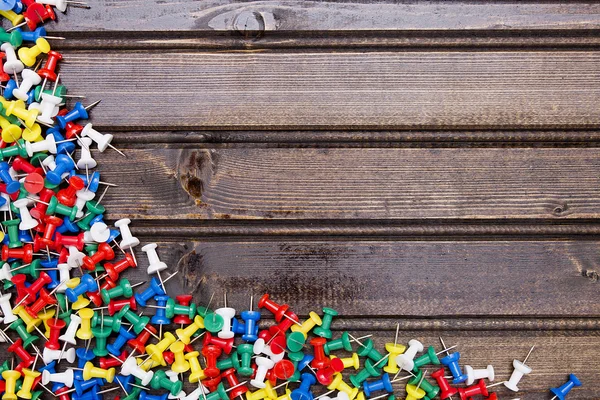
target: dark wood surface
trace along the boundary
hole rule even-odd
[[[550,399],[548,388],[562,384],[571,371],[580,377],[585,387],[573,391],[569,399],[600,399],[598,359],[600,316],[598,276],[600,99],[599,60],[600,7],[596,2],[432,1],[381,2],[355,1],[317,2],[266,1],[254,2],[197,1],[181,2],[101,0],[88,11],[73,8],[49,29],[70,39],[56,44],[65,54],[62,76],[71,93],[88,95],[87,102],[103,99],[91,118],[98,129],[115,134],[115,144],[129,155],[126,159],[111,151],[97,156],[104,180],[121,185],[109,190],[104,200],[110,220],[131,216],[133,232],[145,242],[158,241],[160,256],[180,275],[169,283],[170,293],[193,292],[200,303],[227,291],[233,307],[246,308],[250,293],[270,292],[277,300],[288,301],[302,315],[328,304],[342,312],[334,328],[375,332],[377,344],[392,341],[396,322],[401,323],[400,342],[416,337],[437,346],[439,335],[449,344],[459,344],[465,363],[480,367],[493,363],[501,380],[509,377],[513,358],[523,359],[532,344],[537,348],[528,363],[535,371],[521,382],[522,392],[515,395],[499,389],[500,398]],[[140,268],[128,274],[132,281],[144,280],[145,259],[139,250]]]

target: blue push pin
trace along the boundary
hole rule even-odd
[[[112,344],[108,344],[106,347],[110,354],[114,355],[118,357],[121,353],[121,350],[128,340],[133,340],[136,336],[133,332],[128,332],[124,327],[120,327],[118,336]]]
[[[13,180],[9,172],[10,166],[8,163],[3,161],[4,162],[0,162],[0,178],[6,185],[6,193],[11,194],[18,192],[20,189],[20,182]]]
[[[75,400],[102,400],[102,396],[99,394],[98,389],[98,385],[93,385],[90,390],[81,394],[81,395],[77,394],[77,393],[73,395],[72,399]]]
[[[62,226],[60,227],[66,227],[66,229],[70,232],[75,233],[79,233],[79,227],[73,222],[68,218],[70,217],[64,217]]]
[[[56,116],[56,120],[62,130],[66,129],[66,123],[74,121],[80,119],[88,119],[88,115],[87,110],[80,102],[76,102],[72,110],[67,113],[66,115],[62,116]]]
[[[6,84],[5,86],[6,86],[4,90],[3,96],[6,100],[10,100],[14,98],[13,93],[14,90],[18,88],[18,87],[14,79],[10,79]]]
[[[33,242],[33,239],[31,235],[28,231],[19,230],[19,235],[18,233],[19,241],[20,241],[24,243],[29,242]],[[14,204],[11,204],[11,208],[12,206]]]
[[[77,394],[81,396],[82,395],[87,391],[91,389],[95,386],[101,386],[104,384],[104,380],[101,378],[93,378],[91,379],[86,381],[80,380],[75,380],[74,383],[75,389]]]
[[[120,374],[116,374],[118,375],[115,375],[115,379],[120,386],[128,393],[130,392],[131,386],[134,382],[134,376],[132,375],[124,376]]]
[[[161,395],[152,395],[147,393],[146,391],[142,390],[139,395],[139,400],[167,400],[167,395],[168,397],[169,393],[165,393]]]
[[[0,10],[4,11],[13,10],[11,9],[15,6],[16,0],[0,0]]]
[[[582,385],[578,378],[574,374],[570,374],[569,379],[566,383],[559,387],[550,389],[554,396],[551,400],[557,399],[564,400],[569,392],[575,387],[578,387]]]
[[[300,371],[304,370],[312,361],[314,358],[315,357],[311,354],[305,354],[303,358],[299,361],[297,366],[297,370]]]
[[[242,311],[240,315],[245,322],[245,331],[242,337],[243,340],[249,342],[255,342],[258,338],[258,325],[257,323],[260,319],[261,313],[257,311],[253,311],[253,296],[251,296],[250,301],[250,309],[247,311]]]
[[[167,400],[167,395],[168,397],[169,393],[165,393],[161,395],[156,395],[148,394],[146,391],[142,390],[139,395],[139,400]]]
[[[301,380],[300,387],[296,389],[291,392],[290,397],[293,400],[313,400],[314,396],[310,390],[310,387],[316,383],[316,379],[314,375],[310,373],[303,373],[301,376]]]
[[[363,381],[363,389],[365,396],[370,397],[372,392],[383,390],[387,391],[389,393],[393,393],[393,388],[388,373],[384,373],[380,379],[372,382]]]
[[[157,295],[153,297],[157,303],[155,315],[151,319],[151,323],[159,325],[167,325],[171,323],[171,321],[166,315],[166,307],[167,301],[171,298],[166,295]]]
[[[136,300],[137,304],[141,305],[142,307],[146,307],[146,302],[152,298],[157,295],[165,295],[165,293],[160,282],[157,278],[152,278],[150,282],[150,286],[145,290],[141,293],[136,293],[134,296]]]
[[[245,331],[246,331],[244,322],[240,322],[237,318],[234,317],[232,320],[232,332],[237,335],[241,335],[245,333]]]
[[[56,156],[56,166],[54,170],[47,172],[46,176],[46,180],[52,184],[57,185],[61,183],[63,174],[67,173],[75,168],[75,164],[71,158],[64,154],[60,154]]]
[[[49,259],[45,258],[40,261],[40,265],[44,268],[49,269],[48,271],[44,271],[49,275],[52,280],[47,286],[49,289],[53,289],[57,287],[60,283],[58,275],[57,267],[58,263],[58,259]]]
[[[109,238],[106,242],[107,243],[109,243],[116,239],[120,234],[120,231],[118,230],[113,229],[109,229],[110,233]]]
[[[463,382],[467,380],[468,376],[462,373],[462,371],[459,365],[460,354],[461,353],[457,352],[450,354],[448,350],[449,350],[444,343],[442,338],[440,336],[440,340],[445,352],[449,355],[439,360],[442,364],[448,367],[454,378],[452,382],[454,384],[458,384]]]
[[[70,154],[74,152],[76,147],[75,143],[71,141],[67,141],[69,142],[65,142],[57,144],[57,154],[65,154],[69,153]],[[54,128],[49,128],[45,133],[50,134],[54,137],[55,142],[60,142],[65,140],[65,138],[58,129],[53,127]]]
[[[16,28],[15,31],[19,31],[20,32],[23,39],[23,41],[32,42],[36,42],[39,38],[47,36],[47,33],[44,27],[39,27],[33,31],[29,32],[30,31],[22,31],[21,28]]]
[[[16,13],[19,14],[21,14],[23,11],[24,10],[24,6],[21,1],[16,1],[14,6],[11,10]]]
[[[65,293],[70,302],[76,302],[79,296],[86,292],[95,292],[99,290],[97,283],[92,276],[88,274],[83,274],[80,279],[80,284],[73,288],[66,288]]]

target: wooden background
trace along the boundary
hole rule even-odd
[[[193,290],[198,302],[207,302],[213,292],[218,305],[225,289],[232,307],[246,308],[250,294],[268,292],[277,300],[289,302],[300,315],[330,305],[344,314],[333,323],[336,329],[375,331],[377,344],[393,341],[395,322],[400,322],[402,343],[414,337],[439,347],[439,335],[450,345],[459,345],[464,363],[479,368],[493,363],[499,381],[509,378],[513,358],[523,359],[531,345],[537,346],[528,363],[535,371],[523,379],[518,395],[497,387],[501,398],[550,399],[548,388],[563,384],[569,372],[578,374],[585,386],[572,392],[570,399],[600,399],[600,310],[598,277],[600,220],[600,5],[593,2],[465,1],[405,1],[401,3],[363,1],[226,1],[96,0],[89,11],[73,8],[48,30],[69,39],[55,44],[67,59],[60,69],[71,94],[87,94],[87,101],[104,100],[92,113],[96,129],[116,135],[114,144],[128,154],[126,159],[111,151],[97,155],[103,180],[121,185],[109,191],[104,200],[111,220],[130,216],[133,232],[145,242],[158,241],[160,257],[181,274],[170,282],[172,295]]]

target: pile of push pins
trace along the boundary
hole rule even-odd
[[[2,400],[49,398],[88,400],[101,399],[104,393],[119,399],[245,400],[358,400],[386,398],[394,400],[395,384],[403,382],[406,399],[499,398],[487,389],[500,384],[517,393],[519,381],[533,370],[523,362],[514,360],[514,371],[507,381],[489,384],[495,380],[494,368],[477,369],[459,366],[460,355],[443,344],[440,352],[413,339],[405,346],[398,342],[398,328],[394,342],[386,343],[383,355],[368,336],[357,337],[345,331],[335,338],[331,328],[338,312],[325,306],[321,317],[313,311],[303,323],[288,305],[276,303],[265,293],[256,305],[272,314],[275,322],[269,326],[261,325],[261,312],[254,310],[252,295],[249,308],[239,314],[224,301],[224,307],[213,309],[193,303],[191,295],[168,296],[164,283],[176,274],[164,278],[160,275],[168,266],[160,260],[154,243],[141,247],[149,261],[148,274],[153,275],[147,288],[134,294],[135,286],[121,275],[138,264],[134,250],[141,242],[129,232],[129,219],[118,220],[111,229],[104,221],[104,209],[101,202],[111,184],[101,181],[92,152],[110,149],[113,135],[100,133],[89,123],[80,126],[93,104],[86,107],[77,101],[71,108],[65,106],[69,97],[57,71],[63,57],[49,46],[47,32],[37,25],[55,17],[54,8],[64,12],[69,4],[82,6],[81,2],[62,0],[0,0],[0,14],[14,25],[10,30],[0,29],[0,79],[4,93],[0,100],[0,210],[4,216],[0,233],[2,262],[0,266],[2,325],[0,341],[6,343],[10,357],[0,367]],[[564,399],[572,388],[582,384],[572,374],[567,383],[551,390],[555,398]],[[151,318],[143,313],[152,310]]]

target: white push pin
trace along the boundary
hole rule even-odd
[[[340,391],[339,391],[336,397],[331,397],[324,395],[317,397],[315,397],[315,400],[318,398],[320,398],[324,400],[349,400],[349,396],[347,393]],[[389,397],[389,393],[385,395]]]
[[[488,365],[486,369],[473,369],[472,366],[465,365],[465,371],[467,375],[467,379],[466,384],[470,386],[477,380],[482,379],[487,379],[491,382],[494,382],[495,376],[494,369],[492,365]]]
[[[255,355],[263,354],[269,357],[272,361],[276,363],[282,360],[286,352],[282,352],[278,354],[274,354],[270,346],[265,343],[264,339],[260,338],[255,341],[253,345],[253,351]]]
[[[62,282],[66,282],[70,280],[71,279],[70,274],[70,270],[72,269],[69,265],[68,263],[61,263],[57,265],[57,269],[59,272],[59,281]],[[67,286],[65,285],[61,285],[57,290],[57,292],[62,293],[66,291]]]
[[[102,222],[95,222],[91,227],[89,231],[92,238],[95,242],[100,243],[104,243],[108,241],[110,237],[110,230],[106,224]]]
[[[76,345],[76,340],[75,338],[77,330],[82,320],[78,315],[73,313],[70,317],[70,321],[64,334],[59,336],[59,340],[65,343],[68,343],[72,345]]]
[[[97,166],[96,160],[92,157],[90,149],[90,145],[92,144],[92,140],[88,137],[82,137],[78,142],[81,147],[81,153],[80,158],[77,163],[77,167],[80,169],[86,169],[86,170],[94,168]]]
[[[29,157],[33,157],[34,153],[41,152],[49,152],[53,154],[57,154],[57,149],[55,139],[53,135],[47,135],[45,139],[37,142],[33,142],[25,141],[25,148]],[[56,164],[54,163],[54,164],[56,168]]]
[[[133,375],[135,377],[140,380],[142,385],[145,386],[150,383],[153,377],[154,373],[152,370],[146,371],[139,367],[137,363],[136,358],[129,358],[121,365],[121,374],[125,376]]]
[[[255,361],[257,368],[254,379],[250,380],[250,384],[255,387],[261,389],[265,388],[266,384],[264,382],[266,377],[267,371],[274,367],[274,362],[270,359],[266,357],[256,357]]]
[[[85,254],[81,252],[74,246],[68,246],[69,254],[67,257],[67,264],[72,268],[70,269],[82,267],[83,263],[83,259],[85,256]]]
[[[68,4],[72,4],[73,6],[77,6],[86,8],[90,8],[89,7],[86,2],[69,0],[36,0],[36,3],[55,6],[57,10],[58,10],[62,12],[66,12],[67,6]],[[45,38],[50,38],[46,36],[45,36]]]
[[[4,52],[6,56],[6,60],[3,66],[4,71],[8,74],[12,74],[19,73],[24,70],[24,64],[18,59],[16,54],[15,49],[10,43],[6,42],[0,46],[0,50]]]
[[[9,281],[12,279],[12,275],[9,264],[5,262],[0,269],[0,280],[5,281]]]
[[[21,76],[22,78],[21,84],[20,84],[18,89],[13,89],[13,95],[18,99],[23,101],[27,101],[29,97],[28,94],[32,87],[40,84],[42,79],[37,73],[30,69],[24,69]]]
[[[52,94],[44,93],[40,96],[42,97],[42,101],[38,108],[40,114],[37,118],[37,120],[44,124],[52,126],[54,125],[54,121],[52,117],[56,116],[58,108],[62,101],[61,97],[50,95]]]
[[[12,307],[10,303],[11,294],[9,293],[1,296],[0,297],[0,308],[1,308],[4,315],[4,318],[3,323],[6,324],[10,324],[18,319],[13,313],[12,311]]]
[[[408,342],[409,347],[404,353],[399,355],[395,359],[397,365],[400,370],[412,371],[414,367],[414,358],[418,352],[422,352],[424,348],[422,343],[415,339],[413,339]]]
[[[128,218],[124,218],[116,221],[113,225],[120,230],[120,234],[122,238],[120,245],[121,248],[126,250],[135,247],[141,243],[137,238],[133,236],[128,225],[132,222]]]
[[[75,205],[78,211],[77,210],[76,218],[80,218],[84,216],[83,210],[87,201],[91,201],[95,196],[95,193],[87,189],[84,189],[77,191],[76,194],[77,199]]]
[[[166,264],[160,260],[158,255],[156,251],[157,245],[156,243],[150,243],[142,247],[142,251],[146,253],[149,263],[147,270],[147,274],[150,275],[156,273],[164,290],[164,284],[161,277],[160,272],[168,268]]]
[[[103,134],[97,131],[92,127],[92,123],[87,123],[84,127],[81,133],[82,137],[88,137],[94,141],[97,145],[97,147],[100,152],[105,152],[106,148],[110,146],[110,144],[113,139],[113,134]]]
[[[225,291],[224,296],[224,303],[225,307],[219,308],[215,310],[215,313],[223,318],[224,323],[222,328],[220,332],[218,332],[218,337],[222,339],[230,339],[234,337],[234,333],[231,329],[231,323],[232,319],[235,315],[235,309],[231,308],[232,307],[227,307],[227,295]]]
[[[535,346],[532,346],[523,363],[515,359],[513,362],[514,369],[509,380],[504,382],[503,382],[506,387],[511,390],[515,392],[520,391],[517,385],[520,381],[524,375],[527,375],[532,372],[532,368],[528,367],[525,363],[529,357]]]
[[[41,163],[46,171],[47,170],[53,171],[56,167],[56,163],[53,155],[48,155]],[[68,176],[68,172],[62,175],[64,176],[62,177]]]
[[[75,348],[71,348],[65,351],[61,357],[61,350],[55,350],[44,348],[42,357],[45,364],[47,364],[53,361],[65,359],[69,363],[74,363],[76,356],[75,352]]]
[[[61,383],[70,388],[73,384],[74,378],[74,374],[72,369],[67,369],[66,371],[59,373],[51,373],[47,370],[42,371],[42,384],[47,386],[49,382]]]
[[[20,217],[21,221],[19,224],[19,229],[27,231],[34,228],[38,226],[39,222],[32,217],[29,212],[27,206],[29,202],[27,199],[20,199],[13,202],[14,206],[19,209]]]

